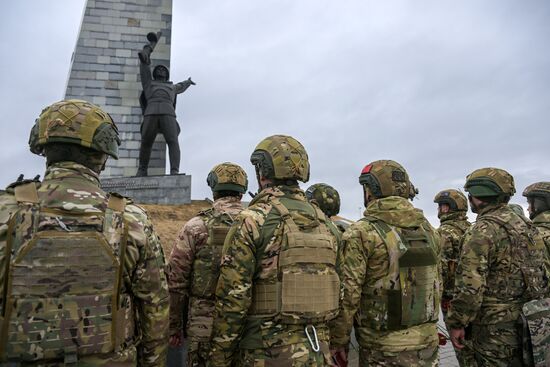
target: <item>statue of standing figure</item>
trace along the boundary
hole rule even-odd
[[[151,54],[161,36],[161,32],[151,32],[147,34],[148,42],[139,53],[141,81],[143,90],[140,96],[140,103],[143,114],[143,119],[141,127],[141,141],[138,170],[136,176],[146,176],[153,144],[158,133],[163,135],[168,146],[170,163],[170,174],[179,174],[180,152],[178,138],[180,128],[176,118],[175,108],[177,95],[186,91],[191,85],[195,85],[191,78],[175,84],[169,81],[169,69],[164,65],[156,65],[151,74]]]

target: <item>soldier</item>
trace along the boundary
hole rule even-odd
[[[179,173],[180,151],[178,139],[180,128],[176,118],[175,107],[177,94],[183,93],[192,85],[197,85],[190,79],[174,84],[169,79],[169,69],[164,65],[156,65],[151,75],[150,65],[151,61],[150,57],[161,35],[160,31],[156,34],[151,32],[147,36],[149,43],[139,52],[140,74],[143,89],[140,99],[143,111],[143,119],[141,129],[142,138],[139,157],[139,165],[136,176],[146,176],[153,144],[158,133],[162,133],[168,146],[170,162],[170,175]]]
[[[537,182],[527,187],[523,192],[523,194],[527,199],[529,206],[528,208],[529,216],[533,223],[538,229],[545,243],[548,252],[550,255],[550,182]]]
[[[310,186],[305,192],[306,198],[312,203],[317,205],[327,217],[329,217],[342,233],[354,222],[336,215],[340,212],[340,197],[338,191],[328,184],[320,183]]]
[[[440,191],[434,198],[434,202],[438,204],[438,216],[440,220],[440,226],[437,230],[441,237],[441,261],[443,290],[442,294],[441,307],[444,317],[446,317],[452,296],[455,273],[461,251],[461,242],[466,230],[472,225],[468,222],[467,215],[468,206],[467,199],[464,194],[457,190],[451,189]],[[475,365],[473,353],[471,349],[455,350],[456,356],[460,366],[470,366]]]
[[[522,206],[518,204],[511,203],[507,205],[513,210],[511,211],[513,211],[517,214],[525,217],[525,213],[523,208]]]
[[[304,193],[298,186],[298,181],[307,182],[309,178],[309,167],[308,156],[303,146],[291,136],[273,135],[261,141],[252,154],[251,161],[255,167],[260,190],[247,209],[242,211],[229,233],[224,245],[220,275],[216,291],[216,319],[213,332],[211,366],[322,366],[331,365],[329,346],[329,332],[326,322],[334,317],[338,311],[340,281],[335,269],[338,230],[317,206],[308,203]]]
[[[468,175],[465,186],[472,211],[478,214],[475,224],[467,231],[463,240],[463,246],[456,274],[454,296],[447,318],[447,323],[451,328],[451,339],[455,347],[461,350],[464,346],[464,329],[471,324],[472,330],[472,341],[477,366],[522,366],[521,342],[516,323],[521,313],[523,304],[531,300],[542,298],[548,291],[548,275],[545,269],[545,246],[533,225],[525,218],[513,212],[507,204],[515,192],[513,177],[506,171],[496,168],[481,168]]]
[[[109,155],[117,160],[120,141],[117,128],[109,115],[93,104],[79,100],[59,101],[44,109],[31,130],[29,144],[32,152],[46,157],[47,168],[43,182],[19,181],[10,186],[0,198],[0,289],[3,333],[0,339],[0,358],[2,362],[29,365],[164,366],[167,340],[169,299],[161,244],[145,211],[127,199],[115,194],[108,194],[100,188],[99,176]]]
[[[419,209],[414,208],[408,200],[413,198],[417,191],[412,184],[406,171],[400,164],[391,160],[379,160],[364,166],[358,181],[363,187],[365,210],[364,217],[349,227],[344,234],[342,247],[337,265],[344,290],[344,295],[339,315],[331,324],[331,347],[336,360],[345,361],[352,326],[355,322],[355,333],[360,346],[360,366],[436,366],[438,359],[438,341],[436,324],[438,320],[440,287],[439,266],[440,238]]]
[[[205,366],[210,352],[210,338],[212,330],[214,307],[214,295],[218,277],[221,257],[221,251],[229,228],[238,214],[243,208],[241,203],[242,195],[246,192],[248,184],[246,173],[239,165],[227,162],[215,166],[210,172],[207,179],[207,183],[212,189],[214,201],[211,208],[200,213],[185,224],[181,230],[170,257],[169,285],[171,302],[170,321],[170,344],[178,347],[182,341],[182,328],[186,323],[186,335],[190,340],[187,366]],[[188,309],[188,315],[184,315],[184,309]],[[181,319],[183,314],[186,322]],[[188,308],[186,304],[188,299]]]

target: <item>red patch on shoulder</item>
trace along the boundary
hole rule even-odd
[[[372,168],[372,164],[368,164],[370,165],[365,166],[361,172],[361,174],[366,174],[370,173],[370,172]]]

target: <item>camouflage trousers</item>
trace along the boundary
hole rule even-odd
[[[506,323],[491,325],[472,325],[472,336],[477,366],[482,367],[490,366],[493,367],[522,367],[522,361],[521,346],[515,322]]]
[[[434,367],[438,366],[438,346],[434,346],[423,349],[391,353],[393,352],[385,352],[364,348],[360,348],[359,367],[365,367],[391,366],[394,367]]]
[[[241,350],[239,360],[235,366],[244,367],[311,367],[334,366],[331,358],[328,341],[319,341],[320,348],[320,352],[314,352],[309,344],[301,343],[294,344],[267,349]]]
[[[210,354],[211,346],[209,342],[204,342],[190,341],[188,349],[187,366],[190,367],[202,367],[206,366]]]

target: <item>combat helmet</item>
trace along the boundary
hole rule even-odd
[[[379,160],[368,164],[363,169],[359,177],[359,183],[364,186],[368,187],[373,195],[377,198],[382,198],[390,196],[399,196],[408,199],[413,199],[418,191],[410,181],[408,174],[404,168],[398,163],[392,160]]]
[[[550,182],[536,182],[526,187],[522,194],[527,198],[530,203],[532,202],[530,201],[537,202],[530,206],[533,209],[532,216],[530,212],[531,220],[540,213],[545,211],[550,210]]]
[[[230,162],[225,162],[215,166],[209,173],[207,177],[207,183],[213,192],[224,191],[235,191],[241,193],[245,193],[248,187],[247,173],[238,165]]]
[[[457,190],[453,189],[447,189],[439,192],[434,198],[434,202],[438,204],[448,204],[451,211],[468,211],[468,205],[466,196],[461,192]]]
[[[36,120],[29,137],[29,144],[31,152],[40,155],[44,155],[44,146],[48,144],[61,143],[75,144],[107,154],[118,160],[118,148],[121,142],[119,136],[118,130],[110,115],[97,106],[84,100],[71,99],[57,102],[44,109]]]
[[[329,217],[335,216],[339,213],[340,209],[340,200],[339,193],[331,186],[327,184],[322,183],[318,183],[311,186],[304,192],[308,200],[318,205],[321,210]]]
[[[258,175],[271,179],[280,180],[297,180],[305,183],[309,180],[310,172],[310,167],[307,153],[302,144],[291,136],[281,135],[273,135],[262,140],[256,147],[250,158],[251,162],[256,168]]]
[[[488,168],[482,168],[474,171],[466,177],[466,182],[464,188],[470,195],[481,198],[488,197],[498,197],[500,201],[507,202],[512,195],[516,192],[514,182],[513,176],[503,169],[490,167]]]

